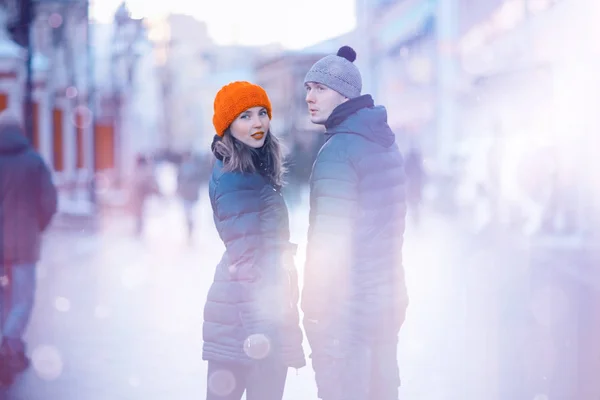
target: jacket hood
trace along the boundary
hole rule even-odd
[[[387,123],[387,112],[384,106],[374,106],[373,101],[370,95],[364,95],[357,98],[349,100],[336,108],[328,121],[327,130],[326,135],[332,135],[343,132],[356,134],[360,135],[373,142],[385,147],[391,147],[395,142],[395,135]]]
[[[0,153],[19,153],[27,150],[30,146],[29,140],[24,136],[23,131],[19,125],[15,124],[6,124],[4,125],[0,125]]]

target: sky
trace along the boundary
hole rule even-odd
[[[154,17],[167,14],[169,12],[188,14],[206,22],[211,36],[219,44],[228,44],[259,45],[277,43],[291,49],[299,49],[347,32],[355,27],[355,0],[183,0],[129,0],[128,4],[135,17]],[[109,22],[121,0],[92,0],[94,17],[101,22]]]

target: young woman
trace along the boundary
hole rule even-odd
[[[203,345],[203,359],[208,360],[208,400],[239,400],[246,391],[246,400],[282,400],[288,367],[302,368],[305,364],[298,310],[298,283],[293,261],[296,246],[289,242],[289,228],[288,211],[281,193],[284,171],[282,151],[278,139],[270,132],[271,104],[265,91],[259,86],[246,82],[234,82],[225,86],[217,93],[214,103],[213,123],[217,134],[211,148],[216,158],[209,185],[209,191],[216,228],[226,247],[225,253],[217,266],[204,310]]]

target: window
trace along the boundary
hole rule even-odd
[[[56,108],[53,111],[52,121],[53,119],[53,153],[54,169],[56,172],[60,172],[64,170],[64,145],[63,140],[64,136],[63,125],[63,110]]]
[[[115,142],[114,133],[114,126],[112,122],[98,123],[95,128],[95,141],[94,145],[95,157],[95,170],[100,171],[114,168],[115,164],[115,159],[114,146]]]
[[[84,130],[85,117],[79,109],[77,109],[75,117],[76,119],[75,123],[76,129],[76,138],[75,136],[76,144],[76,169],[83,169],[85,166],[85,128]]]
[[[2,111],[8,108],[8,103],[9,99],[7,94],[3,93],[0,93],[0,111]]]

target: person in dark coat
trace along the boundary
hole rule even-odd
[[[214,281],[209,291],[204,311],[203,340],[203,359],[208,360],[208,400],[239,400],[245,391],[247,400],[282,400],[288,367],[301,368],[306,364],[302,344],[303,336],[299,323],[298,301],[299,297],[298,280],[294,265],[295,245],[290,243],[288,211],[281,193],[284,172],[282,151],[278,139],[270,132],[271,104],[266,93],[261,87],[247,82],[233,82],[223,87],[215,97],[213,122],[217,133],[212,148],[216,158],[209,184],[209,195],[217,231],[225,246],[225,251],[215,270]]]
[[[143,233],[146,218],[145,213],[146,206],[148,199],[152,196],[159,196],[161,195],[158,183],[155,176],[153,166],[145,155],[139,154],[136,158],[133,178],[132,182],[131,203],[133,213],[135,217],[135,236],[140,237]]]
[[[29,365],[23,335],[28,325],[34,304],[36,283],[36,265],[40,258],[42,235],[49,225],[57,209],[57,192],[52,180],[50,171],[41,157],[32,147],[18,121],[8,114],[4,113],[0,117],[0,261],[1,275],[9,277],[8,285],[1,288],[3,295],[3,306],[2,340],[0,347],[0,380],[9,383],[15,374],[24,370]]]
[[[177,192],[182,201],[186,221],[188,237],[191,241],[194,231],[194,208],[199,199],[199,192],[203,182],[203,178],[198,164],[191,152],[185,152],[183,155],[182,160],[179,166],[177,178]]]
[[[386,108],[374,105],[371,95],[361,95],[362,84],[359,70],[353,63],[357,55],[350,47],[344,46],[334,55],[328,55],[315,63],[305,77],[306,100],[312,122],[326,126],[326,141],[317,156],[310,179],[310,215],[304,283],[301,302],[304,313],[304,327],[312,351],[311,355],[319,396],[322,400],[397,400],[400,382],[397,355],[398,334],[405,317],[408,301],[402,258],[402,250],[406,216],[405,181],[403,158],[387,121]]]
[[[413,145],[406,156],[405,165],[405,171],[407,178],[407,200],[409,211],[415,224],[418,224],[420,220],[420,211],[422,200],[422,196],[425,178],[425,173],[423,163],[423,158],[420,150]]]

